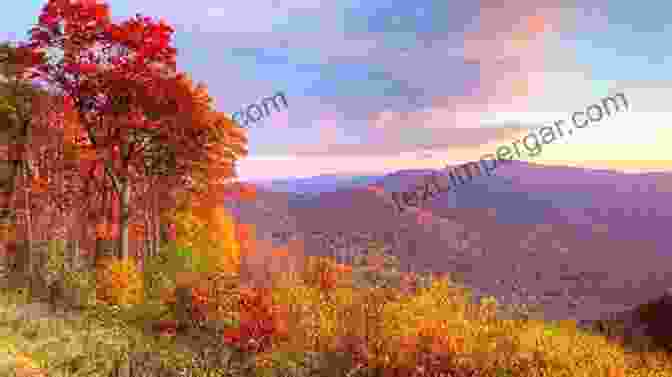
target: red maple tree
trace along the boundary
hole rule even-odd
[[[176,49],[170,45],[174,29],[164,22],[139,15],[122,23],[112,23],[108,4],[92,1],[50,0],[43,8],[37,25],[32,29],[30,42],[27,47],[33,79],[39,80],[64,98],[63,155],[71,168],[79,171],[81,181],[71,189],[82,196],[91,197],[109,187],[113,194],[109,203],[115,205],[114,221],[117,225],[120,257],[128,257],[129,225],[134,209],[140,209],[144,198],[161,196],[165,200],[175,191],[186,190],[211,199],[214,193],[230,192],[230,179],[235,175],[234,162],[247,153],[245,131],[223,114],[214,110],[213,102],[204,85],[196,85],[184,74],[176,71]]]

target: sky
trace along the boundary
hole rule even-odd
[[[237,171],[242,180],[313,176],[323,174],[380,174],[406,169],[435,168],[476,159],[528,134],[532,130],[569,117],[608,96],[623,92],[630,108],[543,147],[538,156],[522,158],[537,163],[614,169],[631,172],[672,169],[667,149],[672,137],[669,106],[663,106],[672,93],[672,78],[668,42],[672,27],[666,24],[672,5],[669,1],[648,0],[645,6],[633,6],[633,2],[596,0],[502,0],[442,1],[272,0],[220,1],[110,0],[112,19],[121,21],[137,14],[164,19],[174,27],[179,69],[207,85],[219,111],[230,114],[281,91],[287,97],[288,107],[248,126],[249,155],[239,162]],[[6,4],[0,16],[0,40],[23,41],[46,1],[24,0]]]

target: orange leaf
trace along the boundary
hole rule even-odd
[[[256,192],[257,194],[256,186],[248,184],[246,184],[242,186],[241,191],[241,198],[243,199],[247,199],[252,200],[256,198]]]
[[[108,240],[113,238],[112,235],[112,228],[110,224],[106,223],[100,223],[96,225],[96,238]]]
[[[185,287],[192,286],[196,282],[200,280],[201,276],[198,272],[186,272],[177,272],[175,280],[177,286],[181,287]]]
[[[36,175],[32,177],[31,184],[31,189],[33,192],[37,192],[41,193],[47,191],[49,182],[48,179],[40,177]]]
[[[280,257],[287,257],[289,254],[289,250],[286,248],[282,248],[274,248],[272,252],[273,256]]]

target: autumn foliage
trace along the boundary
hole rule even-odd
[[[97,300],[113,305],[127,306],[141,303],[144,297],[143,280],[140,272],[137,267],[137,262],[134,258],[130,258],[121,260],[114,257],[109,257],[101,260],[97,268],[96,279],[97,283],[96,292],[96,296]]]
[[[176,229],[176,244],[180,247],[186,247],[190,249],[195,262],[194,268],[199,272],[210,273],[238,274],[240,265],[240,247],[235,237],[235,224],[232,217],[220,206],[213,205],[209,206],[197,206],[191,205],[176,212],[173,219]]]
[[[468,294],[444,276],[432,278],[398,271],[398,258],[388,254],[382,244],[373,244],[349,266],[328,258],[312,256],[297,239],[280,248],[258,238],[254,224],[237,223],[223,202],[233,199],[256,200],[256,187],[235,181],[235,163],[247,154],[246,131],[217,109],[206,85],[177,70],[177,49],[172,46],[174,29],[165,21],[139,15],[125,21],[113,22],[108,5],[98,1],[47,0],[31,33],[29,42],[12,51],[12,67],[19,67],[18,77],[50,89],[30,100],[28,123],[35,139],[19,148],[2,148],[1,154],[31,161],[32,170],[17,185],[25,194],[2,200],[37,215],[24,222],[22,236],[16,223],[0,227],[0,242],[23,238],[79,240],[89,250],[93,241],[118,240],[117,255],[97,259],[95,284],[97,302],[139,311],[158,306],[161,319],[152,318],[153,327],[168,342],[174,342],[186,325],[213,334],[219,345],[255,359],[257,375],[297,375],[284,371],[297,369],[315,356],[318,371],[304,375],[424,377],[453,376],[594,376],[623,377],[631,357],[613,344],[580,334],[571,326],[557,330],[565,337],[548,339],[544,322],[501,320],[495,317],[496,301],[488,299],[473,305]],[[0,91],[0,114],[3,122],[20,112],[17,100]],[[19,354],[15,370],[20,374],[42,372],[28,355]],[[669,319],[650,308],[641,314],[661,328]],[[263,374],[270,367],[280,373]],[[380,193],[373,185],[368,190]]]
[[[241,289],[238,293],[239,326],[224,330],[223,341],[249,352],[259,353],[270,350],[271,346],[286,339],[289,335],[285,317],[285,312],[280,305],[273,303],[271,294],[268,290],[256,288],[258,289]]]
[[[27,64],[26,71],[30,78],[45,83],[60,94],[62,111],[55,113],[47,125],[62,141],[48,146],[41,154],[52,153],[63,162],[51,168],[69,174],[68,194],[49,198],[56,203],[69,197],[69,203],[85,212],[87,216],[107,216],[117,225],[120,255],[129,256],[129,238],[143,239],[142,218],[147,211],[155,210],[147,204],[161,201],[164,210],[177,192],[189,193],[196,200],[210,201],[215,196],[235,192],[250,196],[249,190],[233,190],[229,181],[234,175],[234,162],[247,153],[245,132],[224,114],[217,111],[205,85],[191,80],[188,75],[176,70],[176,50],[172,45],[173,28],[164,21],[138,15],[126,21],[116,23],[111,20],[108,6],[99,2],[50,0],[43,8],[38,23],[31,31],[30,43],[20,48]],[[62,181],[52,180],[53,187],[61,185]]]
[[[335,288],[340,285],[347,285],[351,280],[352,267],[345,265],[336,263],[331,258],[309,256],[303,273],[303,279],[305,283],[311,286],[318,287],[323,290],[330,290]]]
[[[46,377],[47,375],[44,370],[39,367],[36,362],[29,357],[22,354],[20,354],[15,356],[14,362],[15,366],[15,377]]]

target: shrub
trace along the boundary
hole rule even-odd
[[[56,240],[48,241],[48,251],[47,262],[42,272],[48,286],[52,286],[60,283],[65,290],[79,294],[83,299],[81,303],[85,306],[92,302],[95,295],[95,291],[96,279],[95,272],[82,268],[77,268],[67,261],[66,254],[66,240]]]
[[[173,219],[176,230],[176,244],[179,249],[189,249],[190,270],[207,273],[217,272],[238,274],[240,269],[240,246],[236,236],[235,224],[232,217],[222,208],[214,205],[210,206],[199,206],[189,205],[175,212]]]
[[[672,352],[672,328],[669,324],[672,314],[672,295],[666,292],[662,297],[637,307],[636,312],[638,319],[646,325],[646,334],[651,337],[655,345],[664,349],[669,352]]]
[[[179,253],[191,247],[180,247],[176,241],[171,241],[162,245],[158,255],[147,262],[144,269],[144,279],[146,286],[146,297],[168,306],[174,317],[178,319],[181,325],[200,326],[210,321],[219,327],[218,321],[229,323],[234,320],[235,307],[233,290],[239,285],[239,279],[235,273],[198,271],[192,263],[193,253]]]
[[[259,288],[243,288],[238,291],[238,302],[240,313],[239,326],[226,329],[223,335],[225,342],[234,345],[238,348],[250,352],[259,353],[267,351],[275,344],[287,339],[288,334],[286,318],[286,310],[281,306],[274,303],[270,290]]]
[[[175,287],[175,274],[184,268],[186,258],[175,253],[175,242],[169,242],[161,246],[157,255],[146,260],[143,269],[143,274],[145,293],[145,297],[149,300],[156,300],[167,301],[170,292],[174,291]]]
[[[302,279],[308,286],[317,287],[323,290],[330,290],[339,287],[349,286],[351,282],[351,273],[352,269],[348,266],[339,264],[328,258],[309,256],[306,260],[303,273],[301,275]]]
[[[302,277],[307,259],[304,252],[304,243],[299,240],[290,240],[286,246],[277,247],[269,240],[258,240],[255,236],[256,231],[254,225],[241,223],[236,226],[236,236],[241,248],[240,271],[240,284],[250,287],[272,287],[277,288],[293,286],[302,282]]]
[[[143,282],[143,277],[137,267],[136,259],[131,257],[122,260],[114,257],[108,257],[102,259],[97,267],[96,276],[97,285],[96,292],[96,298],[101,301],[112,305],[127,306],[141,303],[144,299]]]
[[[45,371],[40,368],[35,361],[28,357],[24,355],[15,355],[15,377],[47,377]]]
[[[352,278],[354,286],[358,288],[389,288],[404,289],[410,292],[410,285],[415,285],[420,282],[416,276],[399,271],[399,267],[400,263],[398,257],[386,252],[384,244],[378,241],[372,241],[365,253],[358,255],[354,258],[354,265]]]

